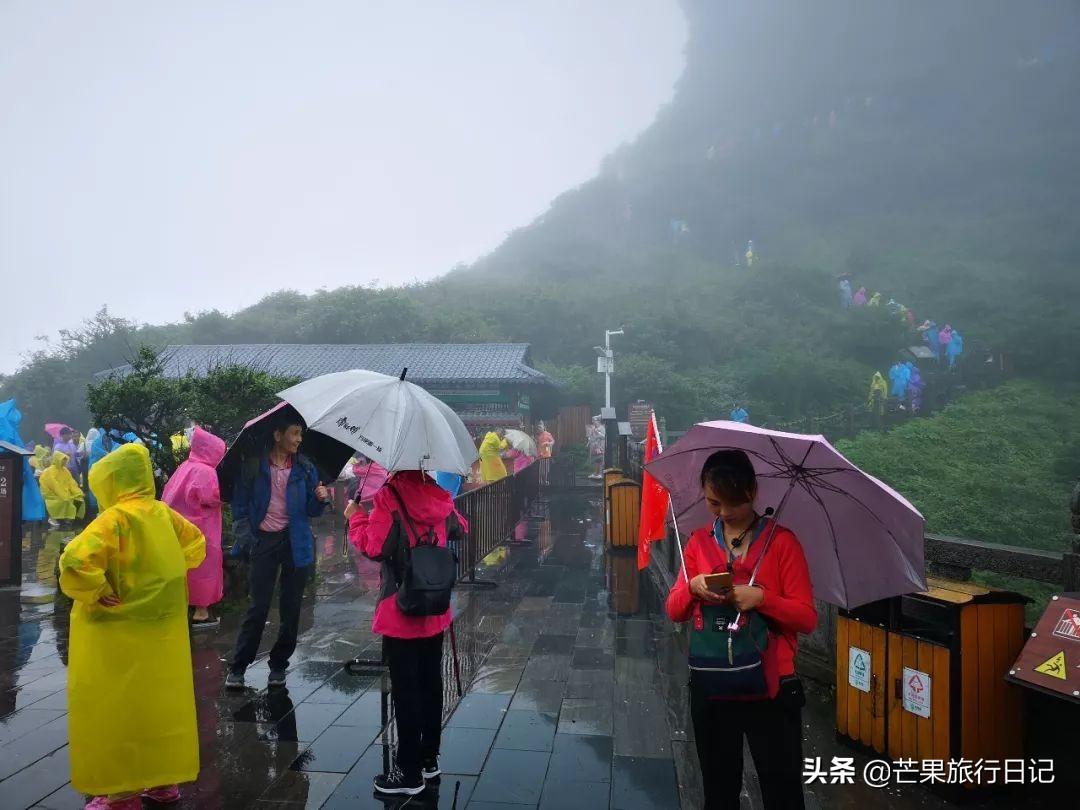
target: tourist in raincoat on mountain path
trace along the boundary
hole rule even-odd
[[[953,333],[952,327],[947,323],[938,333],[938,343],[940,347],[939,357],[947,357],[950,343],[952,339]]]
[[[88,808],[141,808],[140,792],[161,803],[178,800],[177,783],[195,781],[199,771],[199,749],[187,612],[187,571],[201,564],[205,554],[205,539],[194,525],[155,498],[155,485],[148,451],[139,445],[125,445],[98,462],[90,473],[90,485],[104,511],[67,545],[60,559],[60,589],[75,601],[71,615],[68,691],[71,784],[77,791],[96,796]]]
[[[910,371],[904,364],[897,362],[890,368],[889,377],[891,384],[891,396],[902,400],[906,397],[907,387],[910,377]]]
[[[39,483],[49,517],[55,521],[81,519],[85,514],[85,496],[68,468],[69,458],[65,453],[58,451],[52,454],[50,465],[41,475]]]
[[[23,457],[23,478],[21,519],[26,522],[38,522],[46,519],[46,509],[30,458]],[[13,398],[0,403],[0,439],[18,447],[24,447],[19,431],[22,415]]]
[[[883,375],[879,372],[875,372],[871,381],[867,403],[872,412],[880,416],[884,414],[884,410],[885,402],[888,397],[889,391],[888,385]]]
[[[225,455],[226,445],[223,440],[200,427],[195,427],[189,445],[188,457],[177,469],[164,488],[161,500],[196,526],[206,539],[205,558],[199,567],[188,572],[188,603],[195,608],[192,618],[192,628],[214,627],[221,621],[211,617],[207,608],[221,601],[223,594],[222,502],[216,468]]]
[[[954,369],[958,358],[963,353],[963,339],[958,331],[954,330],[951,333],[951,338],[946,347],[946,355],[948,359],[948,365],[949,369]]]
[[[501,436],[499,432],[491,431],[486,434],[479,448],[479,453],[482,479],[487,483],[498,481],[507,476],[507,471],[500,453],[509,449],[509,444],[506,439]]]
[[[867,293],[866,289],[863,285],[854,295],[852,299],[852,306],[857,307],[864,307],[867,303]]]
[[[923,391],[925,387],[925,383],[917,366],[909,362],[907,365],[910,371],[908,386],[908,394],[913,413],[919,413],[922,408]]]

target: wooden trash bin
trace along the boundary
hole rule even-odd
[[[623,475],[621,471],[616,469],[608,469],[604,473],[605,515],[605,541],[608,547],[636,547],[640,512],[640,485]]]
[[[897,760],[1003,759],[1023,756],[1023,710],[1021,691],[1004,680],[1024,641],[1024,595],[970,584],[928,577],[928,590],[852,611],[840,611],[837,622],[837,733]]]

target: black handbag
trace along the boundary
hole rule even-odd
[[[457,556],[449,546],[449,530],[447,547],[440,546],[433,525],[423,535],[418,531],[401,498],[392,485],[387,485],[398,504],[400,513],[417,541],[415,547],[410,546],[408,532],[402,531],[396,555],[395,566],[398,583],[396,598],[397,605],[404,615],[417,617],[440,615],[449,610],[452,590],[456,582],[457,566]]]

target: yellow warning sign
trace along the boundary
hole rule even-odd
[[[1066,673],[1066,663],[1063,650],[1036,667],[1035,671],[1049,676],[1064,680],[1067,678]]]

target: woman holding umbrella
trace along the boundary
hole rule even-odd
[[[440,777],[439,758],[441,735],[443,686],[442,673],[443,636],[454,620],[448,602],[444,611],[427,615],[410,615],[403,610],[398,596],[404,545],[414,550],[420,542],[445,549],[449,542],[459,547],[469,524],[455,508],[452,496],[423,470],[408,470],[395,473],[375,495],[370,515],[354,498],[344,510],[349,523],[349,539],[362,555],[382,562],[380,595],[371,626],[374,633],[383,637],[384,653],[389,668],[398,742],[396,769],[374,778],[375,791],[391,795],[414,795],[423,791],[427,781]]]
[[[813,631],[817,618],[806,560],[796,535],[756,511],[757,479],[753,465],[742,450],[720,450],[709,456],[700,472],[700,484],[713,524],[694,531],[685,550],[686,577],[679,579],[667,599],[667,613],[676,622],[692,621],[690,694],[691,710],[707,808],[739,808],[743,766],[743,738],[747,739],[760,781],[765,808],[802,808],[802,686],[793,673],[798,634]],[[731,587],[722,588],[707,576],[729,573]]]
[[[679,621],[693,620],[690,651],[691,707],[704,774],[706,807],[738,807],[743,735],[747,740],[760,777],[765,808],[802,808],[800,708],[803,702],[799,681],[793,676],[797,634],[811,632],[816,621],[813,597],[848,609],[877,600],[925,589],[923,517],[905,498],[843,457],[823,436],[794,434],[725,421],[699,423],[645,467],[669,493],[674,517],[705,527],[693,533],[686,549],[685,574],[666,603],[669,615]]]
[[[453,645],[451,595],[457,564],[449,549],[460,548],[468,528],[449,494],[424,470],[437,470],[463,475],[477,457],[475,445],[457,413],[422,388],[405,381],[406,369],[396,378],[359,369],[327,375],[304,382],[278,394],[304,417],[312,433],[321,433],[351,445],[392,473],[385,485],[376,493],[370,514],[353,500],[346,509],[351,543],[364,555],[382,561],[380,598],[372,622],[374,632],[382,636],[384,654],[389,667],[398,741],[395,768],[374,778],[374,787],[379,794],[416,795],[423,791],[427,780],[438,779],[441,734],[443,634],[449,629]]]

